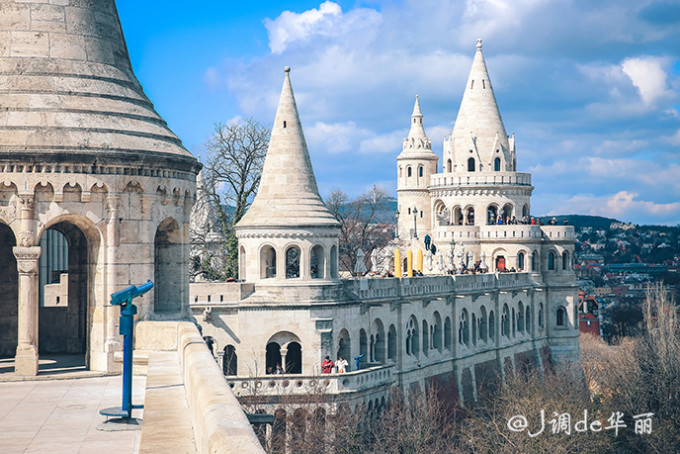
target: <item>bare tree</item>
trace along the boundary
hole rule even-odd
[[[382,223],[378,222],[378,213],[388,200],[388,193],[382,188],[375,187],[371,190],[363,193],[353,200],[349,200],[348,196],[343,191],[336,189],[326,198],[326,205],[334,216],[341,224],[339,262],[340,260],[340,268],[355,275],[355,267],[357,260],[357,252],[362,249],[367,259],[374,249],[384,247],[391,239],[391,229]],[[370,270],[370,262],[366,262],[367,268]]]
[[[205,188],[214,205],[220,230],[226,239],[224,277],[238,277],[238,259],[237,240],[232,228],[243,216],[255,197],[259,185],[271,131],[266,127],[251,118],[226,124],[216,124],[214,134],[205,146],[209,153],[209,158],[203,169]]]

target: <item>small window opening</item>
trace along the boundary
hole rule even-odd
[[[283,128],[286,128],[287,124],[287,123],[284,119],[283,124]]]
[[[474,80],[471,81],[470,89],[473,89],[474,87]]]
[[[482,80],[483,87],[485,90],[485,80]]]

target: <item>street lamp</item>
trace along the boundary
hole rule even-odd
[[[417,216],[418,212],[417,207],[414,207],[413,209],[414,221],[414,238],[418,238],[417,235]]]
[[[396,238],[399,238],[399,225],[398,223],[400,211],[397,209],[395,213],[396,218],[395,235]]]

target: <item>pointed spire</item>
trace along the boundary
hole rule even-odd
[[[323,226],[338,226],[339,224],[324,204],[320,196],[299,117],[290,79],[290,67],[284,67],[285,75],[279,103],[272,130],[269,145],[257,194],[251,206],[238,224],[237,228],[250,227]]]
[[[416,98],[413,111],[411,118],[411,125],[408,137],[410,139],[428,139],[424,129],[423,124],[423,114],[422,114],[419,102],[419,97],[417,94]]]
[[[480,154],[488,154],[494,152],[493,148],[496,136],[503,147],[505,152],[508,148],[507,134],[499,111],[489,76],[482,51],[482,40],[478,39],[476,45],[476,51],[459,111],[454,127],[452,136],[456,142],[460,139],[469,137],[471,133],[475,139],[476,147]],[[459,142],[464,143],[464,139]]]

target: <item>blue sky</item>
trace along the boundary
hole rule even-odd
[[[271,126],[283,78],[282,68],[288,64],[304,129],[322,197],[336,187],[354,195],[379,184],[395,194],[396,159],[408,130],[415,95],[419,93],[426,130],[439,156],[443,137],[452,131],[478,37],[484,39],[484,54],[507,131],[516,135],[519,170],[532,172],[535,189],[532,199],[532,214],[596,214],[639,223],[680,224],[680,1],[608,0],[504,0],[331,2],[309,1],[202,1],[197,8],[180,1],[148,2],[121,0],[117,3],[134,70],[157,109],[191,152],[199,156],[216,123],[249,116]]]

